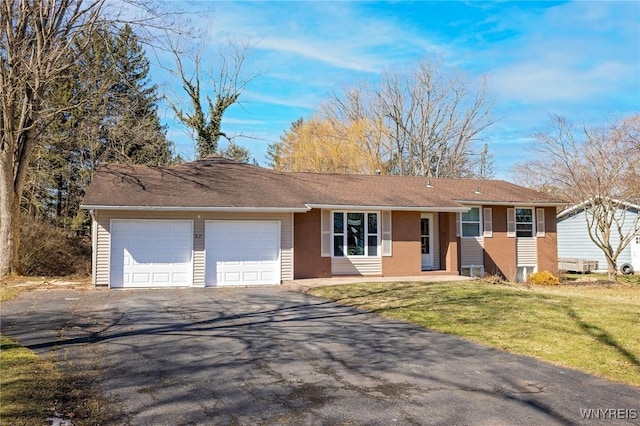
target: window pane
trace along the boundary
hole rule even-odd
[[[422,218],[421,221],[421,235],[429,235],[429,219],[427,218]]]
[[[343,220],[344,216],[342,212],[334,212],[334,233],[341,234],[344,232]]]
[[[373,235],[375,236],[369,236],[368,239],[368,256],[377,256],[377,249],[378,245],[377,236]]]
[[[532,209],[516,209],[516,223],[521,222],[527,222],[532,223],[533,221],[533,216]]]
[[[530,224],[522,223],[517,223],[516,226],[516,236],[519,237],[533,237],[533,224],[529,223]]]
[[[421,253],[424,254],[429,254],[430,250],[429,249],[429,237],[421,237]]]
[[[463,223],[462,226],[462,236],[465,237],[475,237],[480,236],[480,228],[479,223]]]
[[[365,232],[364,217],[364,213],[347,213],[347,255],[353,256],[364,255],[364,248],[365,244],[364,237]]]
[[[377,214],[375,213],[369,213],[368,216],[368,233],[371,234],[378,234],[377,221]]]
[[[477,207],[473,207],[475,208],[471,208],[469,212],[463,212],[461,216],[462,221],[472,221],[470,222],[476,221],[476,222],[480,220],[479,208]]]
[[[344,237],[340,235],[341,236],[334,236],[334,256],[337,257],[343,257],[344,255],[344,247],[343,249],[344,243]]]

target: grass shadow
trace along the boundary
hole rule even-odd
[[[567,314],[585,333],[594,338],[599,342],[616,350],[621,355],[635,366],[640,366],[640,359],[633,353],[621,345],[612,335],[602,328],[587,322],[581,318],[579,316],[571,307],[566,307]]]

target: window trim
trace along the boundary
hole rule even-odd
[[[382,226],[381,222],[382,216],[382,211],[354,210],[331,210],[330,216],[331,220],[330,227],[331,257],[339,259],[346,258],[356,258],[360,259],[365,258],[382,258]],[[360,213],[364,214],[364,242],[365,254],[361,255],[349,255],[346,244],[347,244],[347,235],[346,231],[347,217],[348,213]],[[368,219],[368,214],[376,214],[376,226],[377,230],[376,234],[371,234],[371,236],[376,236],[376,255],[369,255],[369,247],[368,242],[369,238]],[[335,256],[335,235],[343,235],[343,256]],[[335,213],[341,213],[343,216],[343,223],[345,227],[342,233],[335,233]]]
[[[460,213],[459,220],[459,236],[462,238],[474,238],[483,237],[483,210],[481,206],[470,206],[469,212],[470,210],[476,208],[478,209],[478,221],[467,221],[463,220],[463,214],[465,213]],[[463,226],[465,223],[474,224],[478,223],[478,231],[479,229],[478,235],[472,236],[465,236],[463,230]]]

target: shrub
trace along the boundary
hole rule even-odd
[[[560,279],[549,271],[542,271],[536,272],[531,274],[528,278],[527,283],[532,285],[547,286],[555,286],[560,284]]]
[[[87,237],[78,236],[75,232],[70,232],[47,222],[23,216],[21,225],[20,236],[21,240],[19,252],[21,272],[25,275],[40,276],[53,276],[86,275],[90,274],[91,268],[91,251],[90,242]]]

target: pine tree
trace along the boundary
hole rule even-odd
[[[149,82],[149,62],[138,39],[129,26],[125,26],[114,35],[109,28],[103,28],[92,35],[92,41],[87,48],[80,49],[84,44],[81,39],[76,45],[74,66],[69,69],[68,78],[54,87],[48,101],[53,105],[75,105],[72,109],[56,115],[36,149],[31,164],[32,173],[26,187],[24,209],[33,216],[53,219],[59,226],[68,227],[82,222],[80,218],[79,204],[96,168],[100,163],[111,162],[138,164],[164,165],[171,163],[173,159],[171,143],[166,139],[166,130],[161,124],[157,111],[157,88]]]
[[[170,143],[166,140],[166,129],[161,125],[157,110],[157,103],[159,99],[157,92],[157,86],[150,83],[149,74],[149,61],[146,57],[138,38],[128,25],[120,30],[118,35],[113,42],[114,72],[119,78],[110,91],[112,107],[111,118],[108,134],[108,145],[111,150],[111,158],[126,163],[161,165],[170,163],[173,156]]]

